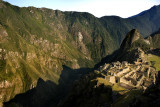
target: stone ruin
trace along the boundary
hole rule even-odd
[[[105,75],[105,79],[107,79],[110,83],[114,84],[117,83],[121,86],[125,88],[141,88],[145,89],[156,82],[156,78],[158,74],[158,72],[154,69],[156,68],[151,67],[148,63],[136,62],[135,64],[131,64],[126,61],[123,61],[121,64],[119,61],[109,64],[105,64],[105,65],[100,67],[100,71]]]

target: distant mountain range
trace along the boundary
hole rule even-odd
[[[10,4],[4,1],[0,1],[0,96],[1,94],[0,101],[2,102],[6,102],[13,98],[18,94],[27,92],[29,90],[39,90],[32,93],[34,97],[30,106],[36,105],[40,100],[41,104],[39,105],[43,106],[51,99],[43,94],[43,92],[48,89],[43,88],[43,84],[47,84],[46,87],[52,87],[50,91],[46,91],[47,95],[49,95],[51,91],[55,99],[51,102],[55,105],[61,100],[62,100],[71,87],[74,81],[78,79],[83,75],[87,73],[103,58],[110,54],[119,48],[126,34],[131,30],[136,28],[144,38],[157,31],[160,27],[160,6],[155,6],[139,15],[132,17],[124,19],[116,16],[107,16],[100,18],[98,18],[89,13],[73,12],[64,12],[57,10],[53,10],[44,8],[26,7],[21,8]],[[64,90],[61,90],[63,86]],[[76,72],[74,75],[74,71]]]

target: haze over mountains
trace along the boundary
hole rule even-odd
[[[56,106],[64,97],[69,91],[72,87],[73,82],[78,79],[83,75],[91,71],[95,64],[101,61],[101,59],[109,55],[120,47],[121,44],[127,33],[131,30],[136,28],[140,33],[143,37],[147,37],[157,31],[160,27],[160,6],[155,6],[148,10],[137,15],[136,16],[124,19],[117,16],[107,16],[100,18],[98,18],[89,13],[69,12],[63,12],[58,10],[54,10],[43,8],[27,7],[21,8],[10,4],[6,2],[0,1],[0,96],[1,94],[0,101],[2,102],[6,102],[14,98],[18,94],[28,92],[21,96],[14,101],[21,105],[34,106],[38,105],[40,106],[44,106],[50,102],[52,105]],[[159,48],[158,40],[159,36],[153,36],[153,45],[157,48]],[[23,98],[27,99],[20,101],[18,100]]]

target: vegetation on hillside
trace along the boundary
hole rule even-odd
[[[61,98],[65,97],[60,93],[66,94],[73,83],[77,79],[81,76],[87,73],[88,69],[91,68],[103,58],[118,49],[127,32],[131,29],[136,27],[140,30],[143,36],[149,35],[151,33],[155,31],[160,27],[160,23],[158,20],[160,17],[158,13],[160,9],[159,10],[159,6],[154,7],[149,10],[145,14],[130,18],[125,19],[118,17],[107,17],[97,18],[89,13],[71,12],[64,12],[57,10],[53,10],[44,8],[26,7],[21,8],[10,4],[4,1],[0,1],[0,84],[1,96],[0,101],[4,102],[8,101],[13,98],[18,94],[28,92],[28,90],[34,89],[38,90],[37,85],[39,78],[45,81],[49,80],[58,87],[58,91],[54,91],[54,105],[58,105],[57,104]],[[69,71],[76,71],[81,72],[70,76],[63,74],[66,70],[64,66],[70,67]],[[46,103],[44,100],[46,96],[42,92],[47,89],[42,86],[40,91],[34,93],[40,93],[45,96],[41,100],[43,104],[42,105]],[[148,49],[148,46],[142,44],[142,42],[138,42],[140,47],[144,47],[144,49]],[[55,99],[57,96],[61,96],[57,100]],[[63,87],[65,90],[60,89]],[[149,19],[153,16],[153,19]],[[154,15],[151,13],[154,12]]]

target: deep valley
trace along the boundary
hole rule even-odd
[[[58,10],[53,10],[45,8],[27,7],[20,7],[12,5],[7,2],[0,0],[0,106],[9,107],[70,107],[91,107],[128,106],[150,106],[152,105],[159,106],[159,90],[160,52],[160,5],[155,6],[137,15],[127,18],[123,18],[116,16],[106,16],[98,18],[91,14],[86,12],[65,12]]]

